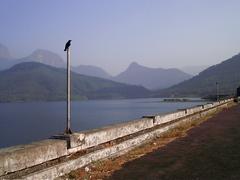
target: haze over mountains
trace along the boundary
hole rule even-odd
[[[10,53],[7,47],[1,44],[0,45],[0,70],[5,69],[11,66],[12,66],[13,62],[12,59],[14,58],[12,58]]]
[[[92,76],[100,77],[105,79],[109,79],[118,82],[120,82],[133,85],[140,85],[146,87],[144,88],[153,89],[160,89],[170,87],[170,86],[191,78],[192,76],[180,70],[176,69],[151,68],[140,65],[138,63],[134,62],[130,64],[126,70],[115,76],[112,76],[102,69],[98,67],[94,66],[82,65],[73,68],[73,72],[74,71],[81,74]]]
[[[185,72],[194,76],[199,74],[201,72],[211,66],[203,65],[201,66],[187,66],[180,68],[181,70]]]
[[[72,70],[77,73],[86,75],[91,76],[107,79],[113,79],[113,77],[105,71],[102,69],[96,66],[88,65],[78,65],[80,66],[73,67]]]
[[[150,68],[142,66],[135,62],[130,64],[126,70],[114,77],[110,75],[99,67],[93,66],[81,65],[76,67],[72,67],[73,72],[73,95],[74,99],[98,99],[148,97],[161,97],[174,96],[178,97],[189,96],[196,96],[200,97],[216,94],[216,82],[218,82],[220,94],[233,94],[240,83],[240,53],[219,64],[210,67],[191,78],[191,75],[177,69]],[[64,60],[59,56],[51,51],[43,50],[37,50],[28,56],[20,59],[13,58],[5,46],[0,45],[0,70],[5,68],[0,73],[0,101],[43,100],[64,100],[66,87],[64,83],[66,73]],[[145,88],[152,89],[160,89],[151,92]]]
[[[11,59],[11,56],[9,51],[7,47],[1,44],[0,45],[0,59]]]
[[[192,77],[192,76],[180,70],[172,68],[173,69],[153,68],[145,67],[134,62],[130,64],[128,68],[117,76],[112,76],[102,69],[98,67],[94,66],[86,65],[81,65],[76,67],[72,67],[72,70],[77,73],[85,75],[97,77],[111,80],[128,84],[135,85],[140,85],[146,88],[151,89],[160,89],[169,87],[180,82],[188,79]],[[38,49],[28,56],[18,59],[10,59],[6,60],[0,57],[0,70],[6,69],[16,64],[24,62],[39,62],[48,65],[56,67],[60,67],[65,68],[66,64],[64,60],[57,54],[47,50]],[[2,57],[11,57],[9,51],[3,44],[0,48],[2,53]]]
[[[152,89],[161,89],[166,88],[183,81],[188,79],[192,77],[192,76],[179,70],[174,68],[170,69],[156,68],[151,68],[140,65],[138,63],[134,62],[129,65],[129,66],[126,70],[118,75],[113,79],[119,82],[123,82],[129,84],[141,85],[147,88]]]
[[[57,54],[47,50],[42,49],[38,49],[33,52],[33,53],[28,56],[17,60],[16,63],[27,62],[37,62],[52,66],[57,67],[62,67],[62,68],[66,66],[66,64],[61,57]]]
[[[39,49],[38,49],[33,52],[29,56],[21,58],[13,58],[10,53],[8,49],[8,48],[3,45],[0,44],[0,69],[6,69],[11,67],[16,64],[24,62],[38,62],[56,67],[65,67],[65,63],[61,57],[55,53],[52,52],[47,50]]]
[[[194,96],[203,97],[209,95],[216,95],[216,82],[218,82],[219,86],[219,94],[225,95],[230,94],[235,94],[236,90],[236,88],[240,86],[240,54],[238,54],[224,61],[219,64],[212,66],[208,68],[192,78],[186,81],[180,83],[169,88],[162,90],[158,91],[156,96],[160,97],[173,96]]]

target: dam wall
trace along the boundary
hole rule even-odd
[[[58,135],[54,136],[50,139],[31,143],[31,144],[15,146],[6,148],[0,149],[0,179],[11,179],[15,178],[30,179],[53,179],[81,167],[85,166],[90,163],[98,160],[114,156],[118,156],[150,140],[175,127],[183,122],[195,120],[213,113],[223,108],[227,108],[233,101],[233,99],[228,99],[201,105],[185,109],[181,109],[171,113],[148,115],[138,119],[123,123],[108,126],[101,128],[78,132],[68,135]]]

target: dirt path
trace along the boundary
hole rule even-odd
[[[84,169],[72,172],[69,176],[70,178],[83,179],[111,179],[115,180],[122,179],[126,180],[157,179],[174,179],[178,180],[184,179],[189,180],[196,179],[200,180],[213,179],[240,179],[240,105],[224,110],[215,116],[202,123],[198,126],[188,131],[186,136],[183,130],[195,125],[197,124],[192,124],[175,131],[169,137],[167,136],[160,138],[129,153],[120,157],[104,161],[100,161]],[[181,137],[176,139],[179,135]]]

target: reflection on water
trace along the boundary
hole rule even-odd
[[[64,130],[66,118],[66,102],[34,102],[30,103],[0,103],[0,125],[1,129],[0,134],[1,139],[0,142],[0,147],[12,146],[12,145],[29,143],[33,141],[47,138],[55,134],[63,132]],[[181,102],[165,103],[159,98],[152,98],[148,99],[139,99],[117,100],[96,100],[76,102],[72,102],[72,130],[75,131],[91,129],[100,127],[111,124],[127,121],[141,117],[144,115],[149,115],[174,111],[178,109],[195,106],[201,104],[205,102]]]

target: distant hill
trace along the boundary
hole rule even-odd
[[[216,82],[218,82],[219,86],[219,93],[222,94],[231,94],[235,93],[236,89],[240,84],[240,54],[238,54],[227,60],[222,62],[222,63],[212,66],[203,71],[189,80],[183,82],[166,89],[162,90],[156,92],[156,96],[202,96],[200,97],[211,95],[215,95],[216,93]]]
[[[65,100],[66,94],[66,70],[61,68],[57,68],[43,64],[35,62],[26,62],[18,64],[7,70],[0,71],[0,102],[27,101],[46,101]],[[134,98],[145,97],[149,96],[150,92],[146,89],[140,86],[136,86],[128,85],[94,77],[91,77],[74,73],[72,73],[72,99],[76,100],[79,99],[102,99],[125,98]]]
[[[28,56],[17,60],[16,63],[27,62],[37,62],[52,66],[57,67],[65,67],[66,65],[66,64],[61,57],[57,54],[47,50],[41,49],[36,49],[32,54]]]
[[[24,62],[37,62],[56,67],[65,67],[66,65],[66,64],[60,56],[50,51],[41,49],[35,50],[33,53],[26,57],[22,58],[12,58],[8,48],[1,44],[0,45],[0,70],[8,69],[14,65]]]
[[[210,66],[204,65],[200,66],[187,66],[180,68],[181,70],[185,72],[194,76],[199,74],[201,72],[209,67]]]
[[[14,65],[24,62],[37,62],[56,67],[66,68],[66,64],[64,60],[57,54],[48,50],[40,49],[38,49],[33,52],[29,56],[21,58],[15,59],[12,58],[10,53],[7,47],[1,44],[0,45],[0,70],[8,69]],[[89,65],[80,65],[76,67],[72,66],[72,70],[77,73],[85,75],[97,77],[107,79],[112,79],[112,76],[110,75],[100,67]]]
[[[183,81],[188,79],[192,77],[192,76],[177,69],[171,68],[173,69],[153,68],[145,67],[136,63],[137,62],[132,62],[126,70],[115,77],[114,78],[115,81],[123,82],[129,84],[141,85],[147,88],[152,89],[159,89],[166,88]]]
[[[80,65],[76,67],[72,67],[72,70],[77,73],[85,75],[97,77],[107,79],[112,79],[111,75],[110,75],[105,71],[103,69],[96,66],[88,65]]]

